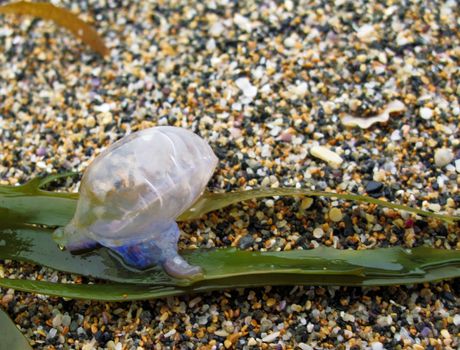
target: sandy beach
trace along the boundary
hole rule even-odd
[[[435,212],[459,215],[460,199],[460,21],[460,10],[457,1],[250,1],[142,1],[53,1],[95,27],[110,51],[104,59],[53,22],[11,15],[0,17],[0,185],[18,185],[38,175],[75,171],[81,174],[102,150],[131,132],[162,124],[188,128],[208,141],[220,161],[207,189],[217,192],[264,187],[293,187],[362,194]],[[307,287],[295,286],[240,289],[138,302],[111,303],[71,300],[0,289],[0,307],[7,312],[35,349],[104,349],[129,350],[152,349],[228,349],[451,350],[460,348],[460,279],[432,283],[387,287]],[[424,246],[460,250],[460,226],[387,210],[376,206],[323,198],[308,199],[279,197],[246,202],[207,215],[201,219],[180,224],[179,248],[235,247],[246,250],[282,251],[326,246],[341,249],[367,249],[398,246],[409,248]],[[0,277],[79,283],[92,280],[25,263],[0,260]],[[79,177],[69,179],[60,191],[78,191]]]

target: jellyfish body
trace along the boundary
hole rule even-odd
[[[127,264],[142,269],[160,263],[170,275],[180,278],[190,278],[201,273],[200,267],[189,265],[177,252],[177,243],[179,236],[179,230],[175,221],[179,215],[192,205],[203,191],[217,164],[217,159],[207,142],[189,130],[166,126],[147,129],[131,134],[115,143],[99,155],[90,165],[83,176],[80,187],[80,195],[74,217],[68,225],[55,231],[55,239],[71,251],[87,249],[99,244],[117,252]]]

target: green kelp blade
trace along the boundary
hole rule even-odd
[[[69,176],[69,174],[64,174],[31,181],[22,186],[0,186],[0,221],[12,224],[34,224],[50,226],[62,226],[68,223],[75,212],[78,194],[44,191],[39,188],[61,176]],[[440,214],[392,203],[366,196],[350,194],[339,194],[331,192],[313,191],[305,189],[291,188],[262,188],[258,189],[221,193],[214,193],[206,192],[196,201],[194,205],[180,216],[178,220],[182,221],[196,219],[209,212],[221,209],[236,203],[258,198],[278,196],[300,196],[337,198],[375,204],[381,206],[409,212],[423,216],[431,217],[451,223],[456,221],[460,221],[460,217]]]
[[[410,213],[433,218],[448,222],[460,221],[460,217],[440,214],[389,202],[368,196],[351,194],[316,191],[300,188],[292,188],[286,187],[284,188],[263,188],[248,190],[242,190],[231,192],[216,193],[206,192],[185,212],[178,219],[182,221],[196,219],[209,212],[221,209],[236,203],[253,199],[278,196],[295,196],[318,197],[336,198],[346,200],[375,204],[382,207],[406,211]]]
[[[0,287],[9,288],[33,293],[57,296],[69,298],[106,301],[142,300],[206,292],[218,290],[259,287],[270,285],[286,286],[290,285],[327,286],[379,286],[408,284],[437,281],[448,278],[454,278],[460,276],[460,263],[451,263],[444,264],[435,264],[425,267],[425,273],[414,276],[410,275],[396,277],[388,276],[384,277],[335,275],[324,274],[304,275],[292,274],[270,275],[269,274],[240,276],[218,280],[200,281],[189,287],[171,286],[158,286],[120,283],[74,284],[55,283],[40,281],[0,278]]]
[[[84,284],[56,283],[41,281],[16,279],[0,278],[0,287],[6,288],[10,288],[21,291],[39,294],[76,299],[107,301],[117,301],[140,300],[159,298],[185,294],[189,291],[177,287],[159,286],[152,286],[116,283]]]
[[[242,251],[234,248],[207,250],[195,250],[182,252],[183,257],[191,264],[201,266],[204,272],[202,280],[177,280],[164,273],[162,269],[157,267],[142,271],[129,268],[118,258],[106,248],[101,248],[77,255],[59,249],[52,239],[50,230],[36,227],[19,227],[0,230],[0,258],[30,262],[62,271],[127,284],[159,285],[180,287],[204,285],[231,285],[229,281],[242,280],[245,286],[270,284],[303,284],[325,282],[338,285],[347,285],[352,281],[357,285],[363,285],[377,281],[382,284],[396,284],[426,281],[430,271],[443,271],[432,278],[439,279],[460,276],[460,251],[420,247],[409,250],[398,247],[363,250],[340,250],[328,247],[319,247],[315,249],[277,252]],[[444,271],[443,267],[451,267],[450,271]]]
[[[32,350],[32,348],[27,340],[24,336],[19,330],[14,323],[4,311],[0,308],[0,328],[2,336],[0,338],[0,350]]]
[[[78,195],[71,193],[66,193],[52,192],[39,190],[29,183],[24,185],[15,187],[11,186],[0,186],[0,223],[13,225],[18,224],[34,224],[50,226],[64,226],[69,222],[75,212]]]

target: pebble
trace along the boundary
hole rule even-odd
[[[293,85],[290,85],[288,88],[289,93],[291,94],[290,97],[292,99],[296,99],[303,98],[308,92],[308,85],[306,82],[302,81],[298,81],[297,84]]]
[[[262,338],[262,342],[269,343],[273,342],[279,337],[280,333],[279,331],[276,331]]]
[[[298,345],[299,349],[304,350],[314,350],[314,348],[309,345],[305,343],[299,343]]]
[[[338,208],[332,208],[329,212],[329,218],[334,222],[339,222],[343,219],[343,215],[341,210]]]
[[[432,119],[434,113],[432,109],[424,107],[423,107],[419,109],[419,114],[421,118],[427,120]]]
[[[311,197],[307,197],[303,199],[302,199],[300,207],[301,210],[306,210],[310,208],[314,201],[313,200]]]
[[[253,28],[252,22],[246,17],[239,14],[236,14],[234,17],[234,23],[241,29],[247,32],[251,32]]]
[[[62,318],[62,325],[66,327],[70,326],[71,322],[71,317],[69,315],[65,314]]]
[[[371,349],[374,350],[385,350],[385,349],[382,343],[380,342],[375,342],[371,343]]]
[[[253,99],[257,94],[258,90],[256,86],[252,85],[248,78],[244,77],[240,78],[238,78],[235,82],[235,83],[239,89],[243,91],[244,96],[249,97],[247,98]]]
[[[53,318],[52,323],[53,327],[57,327],[61,326],[63,317],[62,314],[59,313]]]
[[[378,193],[381,192],[384,186],[383,183],[375,181],[369,181],[366,185],[365,189],[368,194]]]
[[[234,332],[235,328],[232,322],[230,321],[224,321],[222,325],[223,329],[228,333],[230,334]]]
[[[448,164],[454,159],[454,155],[451,149],[445,148],[439,148],[435,150],[434,158],[435,164],[438,168],[440,168],[445,166]]]
[[[313,236],[318,239],[322,238],[324,236],[324,232],[322,228],[315,228],[313,231]]]
[[[219,22],[214,23],[210,28],[209,33],[214,37],[220,37],[223,33],[225,30],[225,28],[222,22],[219,21]]]
[[[447,339],[451,338],[451,335],[447,329],[442,329],[440,333],[441,333],[441,336]]]
[[[399,130],[394,130],[391,134],[390,139],[393,141],[400,141],[402,139],[401,134]]]
[[[48,331],[47,339],[51,339],[55,337],[57,334],[57,329],[55,328],[51,328],[49,332]]]
[[[460,326],[460,314],[456,314],[453,318],[453,322],[455,326]]]
[[[261,332],[266,332],[273,328],[273,322],[271,320],[264,318],[260,323],[260,328]]]
[[[85,121],[86,127],[91,128],[95,127],[96,123],[96,119],[92,116],[90,116],[86,118],[86,123]]]
[[[249,234],[244,236],[239,240],[239,248],[242,249],[246,249],[250,248],[253,244],[254,242],[254,238],[252,237],[253,236]]]
[[[382,316],[378,317],[377,322],[379,325],[383,327],[392,325],[393,324],[393,320],[391,316],[389,315],[385,316]]]
[[[323,146],[313,146],[310,150],[311,155],[322,160],[326,161],[331,167],[335,169],[339,168],[343,161],[343,160],[338,154]]]
[[[440,212],[441,210],[441,205],[437,203],[428,203],[427,208],[431,211],[436,212]]]
[[[378,36],[376,31],[374,25],[370,24],[366,24],[358,28],[357,33],[358,38],[362,41],[368,43],[372,42],[378,39]]]
[[[173,329],[169,331],[164,334],[164,337],[167,338],[168,338],[174,335],[174,333],[175,335],[177,331],[174,329]]]

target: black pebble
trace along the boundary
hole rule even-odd
[[[366,186],[366,191],[368,194],[379,193],[383,188],[383,184],[379,182],[373,181],[369,181]]]
[[[353,220],[349,217],[351,216],[346,215],[343,220],[345,223],[344,235],[348,237],[349,236],[354,234],[354,229],[352,221]]]

